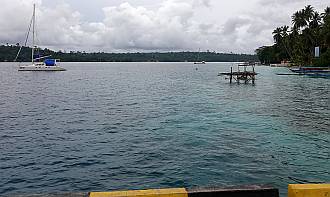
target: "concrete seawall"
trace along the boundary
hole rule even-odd
[[[102,192],[93,192],[71,193],[64,193],[42,194],[36,194],[14,195],[8,195],[5,197],[214,197],[218,196],[225,197],[278,197],[279,195],[278,189],[271,187],[267,186],[253,185],[248,186],[230,187],[225,188],[217,187],[205,187],[188,189],[184,188],[157,189],[143,190],[116,191]]]
[[[279,197],[279,190],[275,188],[269,186],[253,185],[248,186],[230,187],[225,188],[217,187],[210,187],[194,188],[190,189],[182,188],[158,189],[140,190],[117,191],[101,192],[93,192],[71,193],[36,194],[14,195],[6,195],[6,197]],[[330,184],[290,184],[288,187],[288,197],[330,197]]]

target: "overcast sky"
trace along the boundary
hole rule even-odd
[[[56,50],[75,50],[117,52],[152,51],[190,51],[207,50],[220,52],[251,53],[260,46],[273,44],[273,40],[271,32],[276,27],[284,25],[290,25],[292,13],[308,4],[312,5],[317,11],[323,11],[326,6],[330,6],[330,0],[91,0],[0,0],[0,43],[23,43],[31,15],[33,2],[37,4],[37,36],[38,45]]]

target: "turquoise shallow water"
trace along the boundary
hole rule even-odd
[[[324,79],[299,76],[278,76],[274,73],[289,72],[284,68],[257,67],[258,79],[255,86],[230,84],[222,77],[217,76],[218,72],[229,71],[229,63],[211,63],[204,65],[198,65],[198,70],[190,63],[63,63],[68,72],[17,72],[15,65],[8,63],[0,63],[0,194],[48,193],[56,191],[99,191],[123,189],[161,188],[170,187],[221,186],[252,184],[270,184],[281,189],[281,194],[285,194],[288,183],[323,182],[330,182],[330,79]]]

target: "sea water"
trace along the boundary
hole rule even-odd
[[[330,182],[330,79],[314,78],[303,76],[277,76],[276,73],[290,72],[285,68],[255,67],[258,74],[256,84],[231,84],[222,77],[217,76],[218,72],[229,72],[232,65],[236,69],[233,63],[208,63],[204,65],[194,65],[190,63],[61,63],[67,72],[18,72],[16,63],[0,63],[0,195],[12,194],[120,190],[177,187],[216,186],[224,186],[255,184],[268,184],[279,188],[283,197],[289,183],[314,183]]]

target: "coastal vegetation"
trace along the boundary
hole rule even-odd
[[[279,63],[282,61],[289,61],[296,65],[309,66],[330,66],[330,7],[326,8],[322,14],[318,12],[310,5],[308,5],[304,8],[296,12],[292,15],[292,27],[284,26],[276,28],[273,32],[273,36],[275,44],[271,46],[264,46],[257,49],[256,52],[261,62],[266,64],[275,63]],[[320,57],[315,57],[314,51],[316,46],[320,48]]]
[[[135,53],[105,53],[103,52],[89,53],[77,51],[72,51],[68,52],[58,51],[56,52],[46,48],[44,49],[39,49],[40,54],[45,55],[51,55],[52,58],[60,59],[65,62],[192,62],[197,61],[197,56],[201,60],[208,62],[230,62],[235,61],[239,62],[248,61],[257,61],[258,59],[257,55],[245,54],[240,54],[208,52],[166,52],[144,53],[137,52]],[[18,51],[20,47],[18,43],[15,45],[4,45],[0,46],[0,60],[1,62],[14,60]],[[27,61],[31,61],[31,48],[26,47],[22,47],[20,55],[16,60],[20,62]]]

